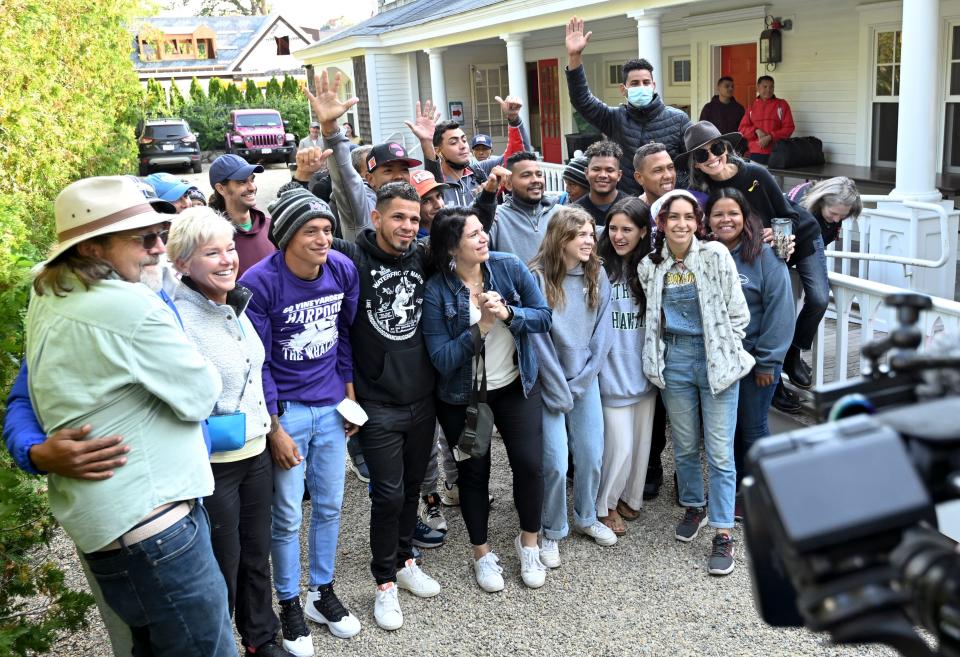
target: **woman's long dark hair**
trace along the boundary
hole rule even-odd
[[[646,300],[638,275],[638,264],[651,251],[649,207],[637,197],[629,197],[618,202],[612,206],[606,215],[604,229],[598,243],[598,252],[609,279],[613,282],[624,278],[638,304],[641,312],[645,312]],[[624,257],[619,256],[614,248],[609,236],[611,218],[618,214],[622,214],[629,218],[641,234],[641,238],[635,248]]]
[[[454,206],[441,209],[433,219],[430,231],[430,244],[429,255],[430,261],[436,271],[451,274],[450,264],[452,260],[451,251],[455,251],[458,247],[463,234],[465,224],[469,216],[476,216],[476,212],[467,207]]]
[[[711,234],[712,230],[710,223],[710,215],[715,204],[722,199],[731,199],[738,205],[743,217],[743,228],[740,240],[740,256],[747,263],[751,263],[760,255],[763,243],[762,238],[763,227],[759,218],[753,210],[743,194],[737,188],[725,187],[713,191],[707,201],[705,211],[705,221]]]
[[[686,201],[692,205],[697,224],[697,228],[694,234],[696,238],[702,240],[706,238],[706,231],[703,212],[695,198],[685,195],[677,195],[669,198],[662,206],[656,218],[657,232],[654,241],[653,249],[649,254],[649,258],[653,263],[658,265],[663,262],[664,258],[662,253],[665,241],[665,230],[666,220],[673,203],[679,200]]]
[[[688,168],[690,181],[689,188],[698,191],[709,192],[711,188],[711,179],[694,165],[696,164],[693,154],[687,156],[686,164]],[[744,167],[746,163],[739,155],[731,143],[731,142],[725,139],[718,140],[725,145],[727,150],[727,162],[735,164],[740,170]]]

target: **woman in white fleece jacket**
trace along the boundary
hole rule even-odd
[[[661,197],[650,209],[658,227],[654,250],[638,265],[638,274],[647,299],[643,362],[645,375],[660,388],[671,423],[680,501],[686,512],[676,529],[677,540],[691,542],[707,522],[716,529],[708,564],[709,574],[726,575],[734,568],[733,537],[736,474],[734,462],[734,443],[739,387],[734,383],[751,371],[755,360],[741,347],[749,315],[736,267],[728,250],[719,243],[700,241],[705,234],[703,214],[694,196],[685,190],[675,190]],[[703,442],[709,468],[710,501],[708,517],[699,454],[702,415]]]

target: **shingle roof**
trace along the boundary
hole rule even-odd
[[[340,32],[320,42],[326,44],[350,37],[379,35],[398,29],[426,23],[452,15],[496,4],[505,0],[448,0],[442,3],[436,0],[416,0],[410,3],[376,15],[365,21]]]
[[[137,19],[131,30],[134,35],[131,59],[137,69],[158,69],[194,67],[217,67],[228,66],[234,62],[264,26],[267,21],[272,21],[276,16],[213,16],[209,17],[154,17]],[[216,34],[216,58],[205,60],[190,59],[184,60],[167,59],[154,61],[144,61],[140,59],[135,37],[141,25],[146,23],[168,34],[180,34],[191,33],[202,24],[208,27]]]

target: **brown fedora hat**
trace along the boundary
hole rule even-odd
[[[719,130],[709,121],[699,121],[686,129],[683,136],[684,145],[686,151],[677,155],[675,159],[686,166],[686,158],[695,151],[715,140],[725,140],[730,142],[735,149],[743,137],[739,132],[721,134]]]
[[[71,247],[87,239],[97,236],[145,227],[168,221],[169,217],[158,213],[146,198],[137,183],[128,176],[103,176],[82,179],[68,185],[57,197],[54,205],[57,236],[58,241],[47,258],[51,261]]]

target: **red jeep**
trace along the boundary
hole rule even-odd
[[[226,134],[226,152],[238,155],[252,163],[262,163],[278,161],[289,163],[295,162],[297,144],[294,134],[287,132],[286,125],[278,111],[269,109],[239,109],[231,111]]]

